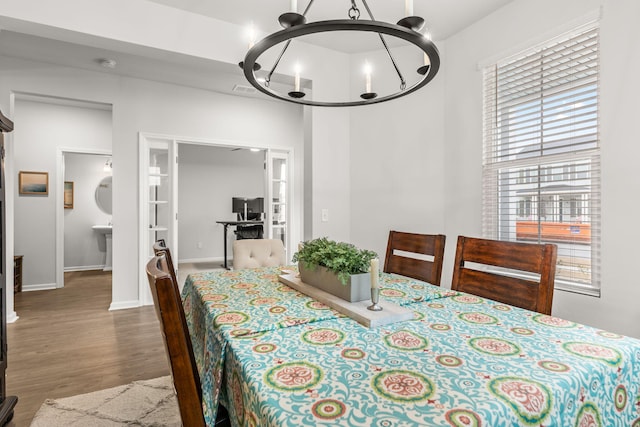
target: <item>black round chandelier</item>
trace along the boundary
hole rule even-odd
[[[239,63],[246,78],[253,87],[265,94],[281,100],[305,105],[334,107],[367,105],[392,100],[412,93],[423,87],[433,79],[439,70],[440,62],[438,50],[429,38],[419,32],[424,28],[424,19],[413,15],[413,0],[405,0],[405,16],[395,24],[375,20],[366,1],[361,1],[370,19],[360,19],[361,13],[354,0],[350,0],[351,7],[348,11],[348,19],[343,19],[308,22],[306,17],[315,0],[310,0],[303,14],[297,13],[297,0],[291,0],[292,10],[279,16],[279,22],[283,29],[268,36],[256,43],[252,43],[243,61]],[[398,87],[397,91],[381,96],[371,90],[371,71],[365,71],[366,79],[365,90],[357,100],[339,101],[318,101],[307,98],[305,92],[300,88],[300,73],[296,72],[292,90],[278,91],[271,85],[271,80],[292,41],[300,37],[320,33],[328,33],[337,31],[377,33],[382,47],[384,48],[398,78]],[[389,36],[401,39],[418,48],[422,54],[421,59],[412,71],[417,74],[418,79],[409,86],[390,49],[385,36]],[[264,53],[280,43],[285,43],[266,76],[262,77],[256,73],[265,73],[258,61]]]

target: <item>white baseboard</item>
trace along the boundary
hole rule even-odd
[[[87,271],[96,270],[103,270],[105,266],[103,265],[95,265],[93,266],[78,266],[64,267],[64,272]]]
[[[141,306],[139,300],[132,300],[130,301],[112,302],[109,307],[109,311],[123,310],[124,309],[137,308]]]
[[[56,289],[57,287],[56,283],[51,283],[49,284],[37,284],[23,285],[22,290],[24,292],[36,291],[45,290],[49,290]]]
[[[207,258],[202,258],[184,259],[180,259],[178,264],[183,263],[223,263],[224,261],[224,257],[211,257]],[[233,260],[229,256],[227,259],[229,264]]]
[[[7,313],[7,317],[6,322],[9,323],[13,323],[19,319],[19,317],[15,311],[11,311],[13,312]]]

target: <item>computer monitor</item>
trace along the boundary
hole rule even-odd
[[[260,220],[263,212],[264,212],[264,200],[262,197],[256,198],[232,197],[232,212],[238,214],[238,217],[244,220]]]

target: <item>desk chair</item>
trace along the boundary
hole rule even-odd
[[[249,268],[276,266],[280,266],[286,264],[286,256],[284,246],[282,241],[278,239],[245,239],[243,240],[237,240],[233,242],[233,266],[234,270]]]
[[[241,239],[263,239],[263,227],[260,223],[255,225],[237,225],[234,232],[236,235],[236,239],[240,240]]]
[[[146,267],[146,271],[157,316],[159,321],[168,358],[182,422],[183,426],[196,427],[206,427],[202,407],[202,390],[198,371],[193,352],[190,336],[178,287],[168,262],[167,252],[162,252],[150,260]],[[223,407],[219,405],[215,426],[220,427],[229,427],[228,413]]]
[[[263,225],[261,224],[242,225],[238,224],[234,232],[236,235],[236,239],[263,239]],[[238,212],[237,217],[238,221],[262,221],[262,213],[248,213],[246,218]]]
[[[557,254],[557,246],[553,244],[535,244],[481,239],[458,236],[453,276],[451,289],[465,292],[511,305],[549,315],[551,315]],[[514,277],[513,270],[539,275],[539,280]],[[465,263],[471,263],[500,268],[490,270],[471,268]],[[512,270],[511,274],[505,275],[504,269]]]
[[[384,266],[383,271],[387,273],[394,273],[430,283],[439,286],[440,284],[443,261],[446,236],[442,235],[431,235],[400,232],[391,230],[389,236]],[[402,251],[407,253],[406,255],[426,255],[434,257],[432,261],[405,256],[395,251]]]

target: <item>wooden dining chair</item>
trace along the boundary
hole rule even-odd
[[[549,315],[552,308],[557,252],[557,246],[553,244],[538,244],[491,240],[458,236],[453,276],[451,289],[465,292],[514,306]],[[522,277],[522,272],[536,274],[537,280]],[[466,263],[474,263],[474,268],[470,268]],[[519,278],[515,272],[520,272]],[[475,265],[481,265],[480,269]]]
[[[163,254],[165,255],[167,264],[168,270],[172,277],[175,283],[178,284],[175,266],[174,266],[170,250],[169,250],[164,239],[158,239],[153,245],[153,251],[156,256]]]
[[[233,241],[233,266],[234,270],[249,268],[270,267],[283,266],[286,262],[286,255],[283,243],[280,239],[243,239]]]
[[[202,393],[199,375],[196,364],[180,295],[176,292],[177,286],[168,266],[166,255],[163,253],[152,258],[147,265],[146,270],[157,315],[159,320],[172,375],[183,425],[196,427],[205,426],[204,417],[202,409]]]
[[[440,284],[443,261],[446,236],[442,235],[432,235],[401,232],[392,230],[389,233],[388,243],[383,271],[387,273],[393,273],[409,277],[420,280],[439,286]],[[423,259],[427,256],[433,257],[433,260]]]
[[[160,324],[161,330],[170,367],[183,426],[187,427],[205,427],[205,422],[202,407],[202,389],[181,298],[175,278],[171,273],[165,251],[150,260],[146,267],[146,271],[150,286],[155,308]],[[227,412],[223,407],[219,405],[215,426],[225,427],[230,425]]]

